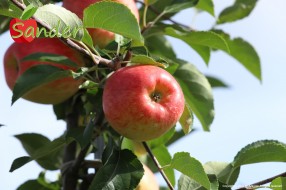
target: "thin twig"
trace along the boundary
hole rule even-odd
[[[61,37],[60,40],[72,48],[90,57],[92,56],[92,59],[94,59],[96,64],[102,64],[107,66],[111,68],[113,68],[113,64],[112,60],[109,60],[101,57],[94,54],[90,54],[87,50],[81,47],[69,38],[65,38]],[[50,31],[51,31],[51,26],[50,26],[46,23],[39,19],[34,16],[32,18],[36,20],[37,22],[38,23]],[[26,5],[16,0],[11,0],[11,2],[12,2],[21,9],[25,11]]]
[[[162,19],[163,17],[164,19],[169,21],[174,24],[182,27],[186,29],[191,31],[195,31],[195,29],[194,29],[189,26],[178,22],[174,20],[168,16],[166,15],[162,15]],[[151,11],[157,15],[160,15],[161,13],[161,12],[157,10],[154,6],[150,5],[148,7]],[[147,26],[144,26],[142,30],[144,31],[148,29],[149,28],[151,27],[147,25],[149,24],[145,25]],[[136,2],[142,4],[140,5],[144,6],[144,2],[140,1],[141,0],[136,0]]]
[[[271,182],[275,179],[279,177],[286,177],[286,172],[282,173],[277,175],[264,180],[254,183],[250,185],[247,185],[247,186],[236,189],[237,190],[250,190],[260,186]]]
[[[146,150],[156,166],[164,179],[166,182],[170,190],[174,190],[174,188],[166,175],[162,169],[159,162],[158,161],[154,155],[146,142],[142,142],[143,145]]]

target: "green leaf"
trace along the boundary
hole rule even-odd
[[[228,88],[229,86],[221,80],[215,77],[211,76],[206,76],[206,77],[210,84],[212,88],[222,87],[224,88]]]
[[[201,9],[199,10],[203,10],[209,13],[210,15],[215,16],[214,11],[214,5],[213,0],[200,0],[196,6],[196,8]]]
[[[35,7],[31,4],[27,6],[23,12],[20,18],[20,19],[25,20],[26,20],[33,16],[36,11],[37,11],[37,7]]]
[[[154,54],[158,56],[165,57],[171,59],[177,58],[176,57],[176,55],[174,51],[170,42],[168,41],[167,40],[165,36],[161,35],[155,35],[151,36],[146,39],[145,40],[145,44],[150,52],[150,53]]]
[[[257,78],[262,81],[261,70],[261,66],[259,57],[252,45],[240,38],[231,39],[230,36],[222,31],[217,30],[216,32],[222,35],[228,44],[230,51],[225,53],[227,53],[233,57],[237,60],[251,73]]]
[[[97,172],[88,190],[98,190],[121,189],[135,189],[144,174],[144,170],[142,165],[135,155],[131,151],[126,149],[124,150],[115,150],[115,148],[107,161]]]
[[[23,11],[17,6],[13,3],[6,0],[1,0],[0,7],[0,15],[1,15],[14,18],[20,18],[21,15]]]
[[[228,45],[224,39],[223,37],[216,33],[211,31],[197,31],[185,32],[177,30],[171,27],[167,27],[166,29],[165,27],[165,34],[182,40],[191,46],[192,45],[197,45],[206,46],[212,48],[218,49],[226,51],[229,51],[229,49]]]
[[[206,173],[205,173],[204,169],[202,165],[199,161],[192,157],[191,157],[189,153],[185,152],[179,152],[175,154],[170,165],[173,168],[179,171],[183,174],[189,177],[194,180],[198,183],[204,187],[208,189],[211,189],[211,184]]]
[[[156,61],[152,58],[144,55],[135,55],[130,59],[132,60],[130,60],[132,64],[142,64],[147,65],[145,64],[157,66],[161,67],[166,68],[166,65],[162,63]]]
[[[206,190],[206,188],[201,185],[194,180],[187,176],[183,174],[182,174],[179,179],[178,184],[178,189],[181,190]],[[219,188],[219,183],[215,175],[208,175],[208,177],[210,181],[211,187],[210,185],[210,190],[218,190]]]
[[[172,160],[172,158],[167,148],[163,145],[159,146],[154,149],[152,149],[152,151],[154,155],[160,164],[162,166],[163,170],[170,181],[172,185],[175,185],[175,176],[174,169],[172,167],[168,167]]]
[[[193,113],[191,109],[187,103],[185,105],[184,111],[182,115],[179,120],[180,123],[182,127],[185,134],[191,133],[189,132],[192,130],[193,120],[194,120]]]
[[[36,180],[31,180],[27,181],[18,187],[17,190],[33,190],[31,189],[38,190],[52,190],[49,188],[47,188],[42,185]]]
[[[210,124],[211,124],[214,118],[214,103],[211,86],[205,76],[197,70],[195,66],[189,63],[185,63],[178,60],[180,64],[179,68],[176,71],[174,75],[178,82],[179,82],[185,96],[186,101],[194,113],[200,121],[205,131],[209,131]]]
[[[144,0],[145,5],[151,5],[157,2],[159,0]]]
[[[9,172],[12,172],[28,163],[33,160],[32,159],[32,158],[28,156],[24,156],[22,157],[16,158],[13,162],[10,168]]]
[[[186,43],[198,53],[206,63],[208,63],[210,58],[210,48],[219,49],[228,52],[230,51],[227,43],[223,37],[216,33],[211,31],[195,31],[187,32],[180,30],[180,31],[175,29],[171,27],[166,27],[165,30],[165,34],[179,39],[185,42]]]
[[[68,37],[75,40],[81,41],[84,35],[83,23],[82,22],[77,16],[77,15],[73,13],[62,7],[52,4],[48,4],[41,7],[40,6],[34,15],[34,16],[47,24],[52,28],[57,37]]]
[[[176,3],[176,0],[173,4],[168,6],[164,8],[164,12],[167,13],[175,13],[181,11],[185,9],[190,8],[196,5],[199,1],[200,0],[190,0],[186,1],[177,1]]]
[[[142,41],[140,32],[140,28],[137,21],[135,17],[131,12],[129,8],[122,4],[114,2],[108,1],[103,1],[91,5],[84,10],[84,15],[83,20],[85,28],[99,28],[107,30],[121,35],[125,37],[130,38],[137,41]]]
[[[56,54],[46,53],[32,53],[34,54],[30,54],[22,59],[22,61],[37,61],[46,62],[55,63],[61,65],[67,66],[73,68],[78,69],[79,67],[75,62],[71,61],[68,57]]]
[[[283,143],[278,141],[272,140],[261,140],[248,145],[239,151],[235,157],[233,163],[234,168],[239,167],[243,165],[256,163],[265,162],[286,162],[286,156],[285,158],[286,152],[286,144]]]
[[[0,35],[5,32],[9,29],[9,26],[11,18],[9,17],[4,16],[0,15]]]
[[[179,140],[184,137],[186,137],[192,133],[195,132],[195,129],[191,129],[193,130],[190,132],[191,133],[185,134],[183,130],[176,130],[174,134],[170,140],[166,143],[166,146],[168,146]]]
[[[96,49],[94,47],[92,38],[87,30],[88,29],[84,29],[84,35],[82,39],[82,42],[88,46],[89,48],[94,49]]]
[[[162,145],[164,145],[171,139],[174,134],[176,130],[175,131],[175,127],[172,128],[167,132],[163,135],[158,138],[151,140],[147,142],[150,148],[153,149]]]
[[[216,175],[219,181],[224,183],[225,184],[230,185],[234,185],[238,178],[240,171],[240,167],[239,167],[235,169],[234,168],[232,164],[223,162],[206,162],[208,163],[204,164],[204,168],[207,174],[212,174]]]
[[[18,158],[14,160],[10,169],[10,172],[12,172],[21,167],[29,162],[33,160],[37,160],[44,157],[52,154],[56,152],[61,150],[65,145],[70,143],[71,141],[71,139],[65,140],[67,139],[62,138],[58,138],[38,149],[33,153],[31,157],[26,156]]]
[[[22,144],[24,148],[31,157],[37,150],[38,150],[42,147],[51,142],[48,138],[40,134],[31,133],[29,134],[22,134],[14,136],[22,143]],[[56,170],[60,168],[61,164],[61,156],[62,150],[59,151],[54,153],[36,160],[39,165],[48,170]]]
[[[41,172],[38,177],[37,182],[38,180],[38,183],[47,188],[50,190],[58,190],[62,189],[60,187],[60,185],[58,181],[52,182],[50,182],[50,181],[46,179],[45,174],[45,172]]]
[[[35,7],[39,7],[44,5],[42,4],[44,3],[40,2],[40,0],[24,0],[24,2],[27,6],[31,4]]]
[[[251,13],[255,6],[257,2],[257,0],[236,0],[234,4],[232,6],[225,8],[220,14],[217,23],[220,24],[228,22],[231,22],[242,19],[246,17]]]
[[[16,101],[21,97],[34,88],[40,85],[42,85],[50,82],[59,79],[72,76],[72,71],[68,70],[64,70],[60,68],[50,65],[37,65],[30,68],[21,75],[17,80],[13,90],[12,104]]]
[[[285,190],[286,184],[286,177],[279,177],[275,179],[271,182],[270,187],[272,190]]]

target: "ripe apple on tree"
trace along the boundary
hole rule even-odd
[[[83,19],[83,13],[84,9],[88,7],[90,5],[102,1],[100,0],[63,0],[63,7],[67,9],[76,14],[79,18]],[[101,29],[96,29],[92,28],[94,29],[87,29],[92,38],[94,45],[96,45],[101,48],[103,48],[109,43],[114,40],[115,36],[114,33]],[[138,9],[134,0],[112,0],[112,1],[124,4],[125,5],[129,8],[138,21],[139,23],[139,13]]]
[[[64,44],[58,39],[54,38],[38,38],[30,43],[22,44],[17,43],[13,43],[8,49],[5,54],[4,59],[4,69],[5,73],[6,81],[10,89],[12,90],[18,77],[24,73],[28,69],[33,66],[40,64],[49,64],[66,70],[71,68],[66,66],[53,63],[49,62],[29,61],[22,61],[23,58],[31,54],[36,53],[50,53],[62,55],[67,57],[80,66],[84,66],[84,61],[80,54],[76,51],[72,49]],[[57,104],[63,102],[69,98],[77,92],[79,85],[83,82],[80,80],[76,80],[70,77],[66,78],[60,79],[54,81],[35,88],[23,96],[24,99],[29,100],[33,102],[47,104]]]
[[[162,135],[176,124],[183,112],[184,108],[184,96],[180,86],[171,74],[164,70],[158,67],[149,65],[139,65],[121,68],[108,78],[103,93],[103,109],[107,120],[115,131],[117,131],[121,135],[136,141],[146,141],[154,139]]]

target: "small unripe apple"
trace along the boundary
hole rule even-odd
[[[135,190],[159,190],[159,185],[156,179],[154,174],[153,173],[147,166],[143,164],[144,172],[144,174]]]
[[[87,29],[93,40],[94,45],[96,45],[101,48],[103,48],[109,43],[114,40],[115,36],[114,33],[101,29]],[[83,13],[84,9],[90,5],[100,1],[102,0],[63,0],[63,7],[67,9],[76,14],[79,18],[83,19]],[[139,12],[134,1],[135,0],[110,0],[112,1],[124,4],[125,5],[129,8],[139,22]]]
[[[71,68],[66,66],[53,63],[49,62],[29,61],[22,61],[23,58],[31,54],[36,53],[49,53],[61,55],[67,57],[80,66],[84,65],[83,59],[79,53],[62,43],[59,39],[53,38],[38,38],[30,43],[23,44],[17,43],[13,43],[7,50],[4,56],[4,69],[5,73],[6,81],[10,89],[12,90],[18,77],[22,75],[26,70],[35,65],[42,64],[47,64],[55,66],[66,70]],[[40,86],[33,89],[23,96],[24,99],[29,100],[33,102],[47,104],[57,104],[63,102],[69,98],[77,92],[79,85],[83,82],[80,80],[76,80],[70,77],[66,77]]]
[[[177,82],[173,76],[163,69],[155,66],[147,65],[141,65],[137,66],[132,66],[121,68],[110,76],[106,82],[103,94],[103,109],[107,120],[113,129],[123,136],[136,141],[148,141],[159,137],[165,133],[176,124],[183,112],[184,108],[184,96],[179,84]]]

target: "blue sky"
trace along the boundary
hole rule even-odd
[[[174,39],[170,38],[180,58],[188,60],[194,64],[204,73],[219,77],[230,85],[230,89],[215,89],[214,94],[216,114],[210,133],[202,132],[198,119],[194,124],[198,131],[170,147],[172,153],[179,151],[187,151],[202,162],[213,161],[220,161],[231,162],[238,151],[247,144],[261,139],[274,139],[286,142],[285,136],[286,128],[285,120],[286,92],[286,54],[285,50],[286,38],[286,14],[285,10],[286,0],[260,0],[252,14],[246,19],[230,24],[219,26],[233,37],[241,37],[252,44],[260,55],[262,67],[262,84],[256,79],[235,60],[222,52],[217,52],[212,55],[209,66],[205,65],[201,58],[184,43]],[[64,121],[56,121],[51,106],[36,104],[21,99],[11,107],[10,102],[12,94],[5,82],[3,69],[3,65],[0,69],[0,84],[1,88],[0,101],[0,122],[7,126],[0,128],[0,146],[1,158],[0,167],[1,189],[14,190],[20,184],[26,180],[36,178],[41,170],[36,163],[31,163],[12,173],[8,172],[12,162],[15,158],[26,155],[20,144],[12,135],[23,133],[41,133],[52,139],[60,135],[65,127]],[[262,164],[243,166],[237,185],[246,185],[280,173],[286,171],[286,164],[276,163],[262,163]],[[207,14],[200,14],[194,19],[185,16],[190,12],[185,11],[175,18],[200,30],[208,29],[214,22],[213,18]],[[2,60],[5,51],[12,42],[10,35],[6,33],[0,37],[0,60]],[[225,0],[214,0],[216,7],[216,16],[224,6],[231,5],[233,1]],[[48,175],[54,177],[53,173]]]

